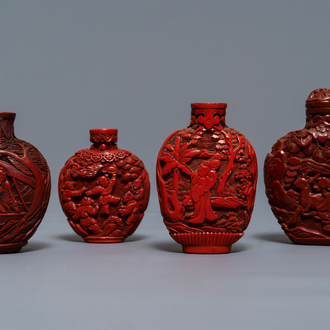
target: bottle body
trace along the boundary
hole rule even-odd
[[[273,212],[285,233],[294,243],[305,244],[311,244],[330,245],[330,130],[330,91],[326,89],[317,89],[311,93],[306,102],[306,125],[304,129],[291,132],[277,141],[272,148],[271,152],[266,157],[264,169],[264,176],[267,196]]]
[[[136,230],[142,219],[149,200],[150,190],[149,175],[140,159],[128,151],[119,149],[116,144],[117,140],[117,129],[96,129],[90,131],[93,144],[90,149],[84,149],[79,151],[67,161],[60,173],[59,180],[59,196],[63,211],[66,215],[69,223],[75,232],[87,242],[96,243],[114,243],[123,241]]]
[[[183,246],[183,251],[189,253],[225,253],[230,252],[230,246],[243,236],[243,232],[248,225],[253,208],[256,188],[257,174],[257,160],[253,149],[246,137],[225,125],[225,114],[226,104],[216,103],[217,104],[202,103],[200,104],[192,104],[192,115],[191,124],[185,129],[177,131],[168,137],[160,150],[157,162],[157,183],[161,212],[165,223],[173,239]]]
[[[0,217],[0,253],[18,252],[22,247],[26,245],[31,236],[35,233],[46,211],[50,196],[51,181],[49,168],[43,156],[35,147],[28,143],[15,137],[13,124],[15,117],[15,113],[0,113]]]

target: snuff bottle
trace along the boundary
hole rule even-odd
[[[131,152],[117,148],[117,129],[90,129],[90,141],[94,144],[88,149],[84,149],[77,152],[66,163],[60,172],[58,185],[59,197],[63,211],[67,217],[69,223],[75,232],[87,242],[94,243],[112,243],[121,242],[134,233],[141,221],[148,204],[150,191],[149,175],[142,161]]]
[[[17,138],[14,133],[14,122],[16,115],[15,113],[1,112],[0,115],[0,253],[6,253],[17,252],[28,243],[28,241],[36,231],[42,220],[46,211],[50,199],[51,178],[50,171],[46,161],[41,153],[33,146],[29,143]]]
[[[157,183],[160,207],[164,222],[171,236],[177,243],[181,244],[184,252],[189,253],[228,253],[231,249],[231,245],[240,239],[249,223],[254,205],[257,177],[257,162],[255,153],[251,145],[245,136],[226,125],[225,118],[227,103],[192,103],[191,108],[191,121],[188,128],[176,131],[167,138],[160,150],[157,161]]]
[[[291,132],[278,140],[273,146],[271,152],[266,156],[264,167],[264,178],[268,200],[272,210],[283,230],[293,243],[308,244],[330,245],[330,89],[320,88],[311,92],[306,101],[306,123],[305,128]]]

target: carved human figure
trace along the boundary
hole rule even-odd
[[[122,199],[124,204],[120,205],[120,207],[118,211],[123,217],[128,216],[126,223],[128,225],[137,221],[139,217],[140,212],[139,204],[134,198],[134,194],[130,191],[128,191],[123,197]]]
[[[134,199],[139,202],[139,205],[143,206],[143,199],[145,195],[145,191],[143,185],[143,181],[141,177],[140,177],[131,182],[126,185],[125,190],[126,194],[129,190],[132,194]]]
[[[127,229],[129,230],[134,227],[137,222],[139,221],[143,207],[145,192],[143,185],[143,181],[141,176],[135,180],[127,184],[125,188],[125,193],[122,199],[122,203],[119,208],[118,212],[123,218],[127,217],[126,220]]]
[[[98,185],[94,188],[90,190],[85,193],[87,196],[96,195],[100,195],[99,199],[100,213],[101,214],[109,214],[110,212],[110,208],[109,204],[117,205],[120,200],[120,197],[118,197],[111,195],[112,192],[116,183],[116,168],[114,164],[113,166],[111,179],[108,178],[108,174],[105,175],[100,177],[97,182]]]
[[[94,202],[91,198],[85,196],[82,200],[81,205],[78,209],[75,215],[71,216],[75,220],[79,220],[81,226],[84,230],[91,231],[93,234],[97,234],[101,231],[97,221],[92,217],[96,215],[99,209],[98,205],[93,206]]]
[[[19,212],[19,209],[18,204],[13,194],[9,183],[6,178],[7,176],[5,172],[4,172],[2,168],[0,168],[0,211],[1,213],[10,212]]]
[[[63,187],[62,188],[62,193],[63,207],[65,208],[69,215],[73,215],[76,213],[77,209],[75,204],[72,200],[72,197],[79,197],[83,195],[83,193],[88,189],[84,186],[79,189],[75,189],[76,183],[72,181],[66,181]]]
[[[216,183],[217,179],[217,175],[216,171],[220,166],[221,163],[219,159],[215,159],[202,163],[198,168],[197,172],[193,173],[191,181],[191,188],[189,197],[183,201],[183,206],[190,206],[194,205],[195,209],[194,213],[190,217],[189,222],[197,224],[202,223],[206,220],[214,221],[217,217],[212,208],[211,203],[210,191]]]

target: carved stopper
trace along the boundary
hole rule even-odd
[[[90,140],[93,144],[90,149],[107,150],[117,149],[117,134],[118,130],[116,129],[108,129],[105,128],[101,129],[91,129],[90,132]]]
[[[330,111],[330,90],[325,88],[320,88],[313,91],[312,91],[306,101],[306,113],[307,115],[314,114],[322,114],[329,113]]]
[[[14,122],[16,115],[16,113],[6,112],[0,112],[0,138],[4,138],[3,137],[7,139],[13,138],[15,137],[14,132]]]
[[[203,125],[206,129],[210,129],[214,126],[225,126],[225,116],[227,104],[225,103],[191,103],[191,121],[190,126]]]

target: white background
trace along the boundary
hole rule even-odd
[[[317,88],[329,87],[329,27],[330,1],[315,1],[282,0],[274,1],[166,0],[115,1],[33,0],[0,0],[0,111],[16,112],[15,135],[35,145],[47,159],[52,175],[52,195],[47,213],[37,232],[20,253],[0,256],[0,329],[284,329],[327,329],[330,299],[330,249],[325,246],[301,246],[290,243],[272,214],[265,197],[262,172],[264,159],[276,140],[290,131],[305,127],[305,101],[311,91]],[[227,124],[244,134],[255,148],[259,164],[259,180],[255,208],[250,225],[243,237],[228,255],[188,255],[170,238],[160,216],[155,183],[155,168],[158,151],[166,137],[175,130],[187,127],[190,121],[190,105],[194,102],[227,102]],[[77,151],[90,146],[89,128],[118,128],[119,147],[131,151],[143,160],[151,178],[151,197],[149,207],[140,226],[134,235],[122,244],[87,244],[74,234],[61,210],[57,194],[57,176],[65,161]]]

